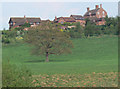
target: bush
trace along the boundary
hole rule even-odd
[[[11,43],[10,42],[10,40],[8,38],[2,37],[2,43],[7,44]]]
[[[83,28],[80,24],[80,22],[76,22],[78,23],[75,23],[75,28],[71,28],[69,31],[69,34],[71,38],[84,38],[85,37],[84,33],[84,29]]]
[[[3,75],[2,73],[3,77],[2,81],[3,83],[3,87],[28,87],[32,86],[31,81],[32,83],[31,78],[31,72],[27,69],[25,67],[19,68],[15,65],[12,65],[8,63],[7,64],[3,64],[3,73],[2,71]]]

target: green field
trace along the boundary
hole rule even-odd
[[[44,56],[39,56],[31,55],[30,53],[31,47],[26,44],[22,43],[21,43],[14,45],[3,46],[2,52],[3,54],[2,56],[3,62],[8,62],[6,61],[10,60],[10,62],[19,66],[24,65],[28,67],[32,72],[34,74],[71,74],[80,73],[80,74],[96,72],[117,72],[118,70],[118,40],[117,36],[103,36],[105,37],[101,37],[97,38],[97,37],[92,38],[72,39],[74,46],[74,47],[72,50],[72,54],[54,55],[52,55],[49,57],[50,61],[51,62],[47,63],[44,62],[45,58]]]

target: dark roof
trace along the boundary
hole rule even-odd
[[[69,17],[72,17],[76,20],[85,20],[83,19],[85,18],[80,15],[72,15]]]
[[[40,22],[41,20],[42,19],[35,17],[37,18],[33,17],[35,18],[31,17],[33,18],[26,18],[26,19],[29,23],[32,22],[32,23],[36,22]]]
[[[76,22],[74,18],[70,17],[58,17],[60,18],[56,18],[58,19],[56,20],[63,19],[67,22]]]
[[[51,22],[49,19],[47,20],[41,20],[41,22]]]
[[[42,20],[38,17],[11,17],[9,21],[10,24],[10,22],[17,23],[14,25],[18,25],[16,26],[21,25],[22,25],[26,22],[31,23],[40,22]]]
[[[96,9],[90,10],[86,12],[84,16],[89,16],[89,13],[91,13],[91,15],[95,15],[96,13],[100,8],[98,8]]]

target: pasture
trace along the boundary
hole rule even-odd
[[[24,43],[18,43],[13,45],[3,46],[2,53],[3,54],[2,56],[3,62],[7,62],[9,59],[10,63],[15,64],[18,66],[20,66],[24,65],[30,69],[34,75],[45,74],[80,74],[96,72],[96,73],[103,72],[103,73],[110,72],[117,72],[118,68],[118,40],[117,36],[104,36],[102,37],[97,37],[77,39],[70,39],[73,41],[74,47],[73,49],[72,47],[72,54],[54,55],[50,55],[49,57],[50,61],[49,63],[45,63],[44,60],[45,60],[45,56],[43,55],[39,56],[31,55],[30,53],[31,47]]]

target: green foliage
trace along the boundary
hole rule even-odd
[[[16,65],[12,65],[8,63],[3,63],[3,67],[2,71],[3,69],[2,73],[3,77],[2,75],[3,80],[2,78],[3,86],[4,87],[28,87],[32,86],[32,84],[31,81],[32,83],[31,78],[31,72],[27,69],[24,67],[20,68],[19,66],[19,69]]]
[[[85,26],[89,24],[96,25],[95,23],[91,21],[87,18],[84,20],[86,21]]]
[[[23,30],[25,28],[29,28],[30,26],[30,24],[28,23],[27,23],[23,24],[23,25],[19,27],[13,28],[11,29],[14,29],[18,31]]]
[[[92,22],[88,19],[86,19],[86,25],[84,31],[84,33],[86,37],[93,36],[97,36],[105,34],[112,35],[118,35],[118,17],[114,17],[116,18],[106,16],[105,21],[106,21],[105,25],[101,26],[95,25],[96,24]]]
[[[115,17],[109,17],[107,15],[105,19],[106,23],[105,25],[109,27],[111,25],[116,26],[116,25],[118,22],[118,17],[113,18]]]
[[[109,19],[107,15],[105,19],[106,23],[103,31],[104,33],[105,34],[109,34],[107,35],[113,34],[114,35],[118,35],[118,17],[112,18],[114,17],[109,17]]]
[[[102,32],[99,26],[93,25],[95,24],[88,23],[85,28],[84,31],[86,37],[93,36],[98,36],[102,34]]]
[[[26,27],[30,27],[30,24],[28,23],[26,23],[21,26],[25,28]]]
[[[10,42],[10,40],[8,38],[2,37],[2,43],[9,44]]]
[[[2,36],[3,34],[6,38],[10,37],[11,38],[16,37],[16,31],[14,29],[13,31],[7,30],[3,30],[2,32]]]
[[[76,22],[78,23],[75,23],[75,28],[71,28],[69,32],[70,37],[73,38],[84,38],[84,30],[82,26],[81,27],[80,22]]]
[[[18,40],[19,38],[21,39],[24,35],[27,32],[23,30],[18,30],[17,28],[13,28],[9,30],[4,30],[2,31],[2,42],[4,44],[16,43],[16,42],[19,42],[20,40]],[[15,38],[18,38],[18,39]],[[25,25],[26,26],[26,25]],[[16,29],[17,29],[17,30]]]
[[[15,40],[16,35],[17,35],[15,30],[11,31],[12,30],[3,30],[2,33],[2,43],[7,44],[14,42],[11,40]]]
[[[65,22],[61,25],[68,26],[72,26],[73,24],[74,23]]]
[[[53,54],[58,55],[64,53],[71,53],[70,47],[71,49],[73,46],[73,45],[70,39],[69,40],[69,35],[68,35],[63,32],[62,33],[59,29],[61,28],[55,26],[54,24],[48,23],[41,23],[41,25],[40,25],[35,28],[30,28],[30,29],[26,35],[25,36],[25,40],[26,42],[31,44],[35,46],[35,47],[32,51],[32,53],[36,55],[40,55],[41,54],[46,55],[46,61],[50,61],[48,59],[48,55]]]
[[[58,24],[58,25],[65,26],[70,26],[74,25],[74,23],[64,22],[63,24],[59,23]]]

